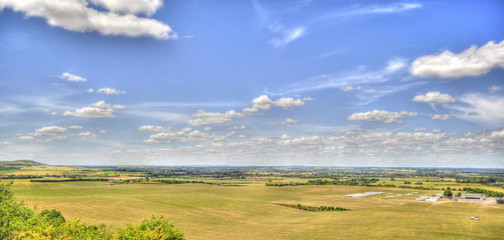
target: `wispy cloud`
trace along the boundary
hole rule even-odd
[[[309,80],[292,84],[287,88],[288,92],[294,93],[310,91],[317,91],[332,88],[340,88],[353,85],[383,83],[391,80],[397,74],[405,70],[406,65],[406,60],[397,58],[399,59],[394,59],[388,62],[385,68],[375,71],[368,71],[365,67],[361,67],[349,72],[341,74],[324,74],[310,78]]]
[[[305,28],[303,27],[298,27],[290,29],[286,29],[282,27],[278,27],[271,28],[269,30],[275,33],[279,33],[280,35],[279,37],[275,37],[270,40],[270,44],[274,46],[276,48],[281,48],[286,46],[293,41],[305,35]]]
[[[316,60],[328,57],[339,54],[344,51],[342,50],[337,50],[333,51],[330,51],[319,55],[311,59],[312,61],[315,60]]]
[[[265,26],[274,36],[269,42],[273,47],[278,48],[282,48],[287,46],[287,45],[295,40],[305,36],[306,32],[306,27],[300,26],[292,27],[288,27],[283,24],[281,24],[279,20],[274,18],[270,12],[266,9],[260,5],[258,1],[252,1],[252,3],[261,25]],[[292,9],[299,10],[303,6],[307,4],[304,0],[303,3],[297,7]]]
[[[327,20],[339,18],[340,19],[352,17],[356,17],[370,15],[377,15],[396,14],[418,9],[423,7],[423,5],[419,3],[408,3],[403,2],[399,3],[394,3],[386,5],[377,5],[361,7],[362,6],[356,6],[349,8],[341,10],[336,11],[322,16],[316,19],[319,20]]]
[[[466,94],[456,99],[465,104],[463,105],[451,105],[447,106],[448,108],[460,111],[462,113],[455,116],[465,120],[479,123],[488,124],[495,126],[502,126],[504,123],[504,112],[501,110],[504,109],[504,97],[500,96],[492,95],[489,96],[481,94]]]

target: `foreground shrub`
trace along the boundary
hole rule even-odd
[[[169,220],[159,217],[152,216],[150,219],[144,219],[140,225],[130,225],[124,229],[120,230],[118,239],[123,240],[133,239],[138,240],[150,240],[154,239],[175,240],[179,240],[183,239],[183,233],[181,232],[170,223]]]

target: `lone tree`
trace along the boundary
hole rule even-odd
[[[452,197],[453,195],[453,194],[451,190],[447,188],[444,192],[443,195],[447,197]]]

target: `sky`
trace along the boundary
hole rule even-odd
[[[208,165],[263,166],[300,165],[323,166],[432,167],[453,167],[504,168],[504,13],[504,1],[359,1],[173,0],[0,0],[0,160],[29,159],[49,164],[72,165]]]

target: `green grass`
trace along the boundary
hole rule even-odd
[[[262,184],[246,185],[235,187],[226,187],[203,184],[182,184],[178,185],[158,184],[137,184],[115,185],[99,182],[31,183],[25,180],[15,180],[13,190],[17,199],[33,206],[37,205],[39,210],[46,209],[59,209],[68,220],[77,217],[90,224],[98,224],[103,223],[113,228],[120,228],[132,223],[136,223],[153,214],[171,217],[176,225],[184,232],[187,239],[394,239],[414,238],[419,239],[501,239],[504,232],[504,206],[497,205],[483,206],[458,202],[440,202],[436,204],[414,201],[418,195],[405,196],[406,193],[418,190],[391,188],[344,186],[319,186],[267,187]],[[352,211],[318,212],[301,211],[297,209],[285,207],[278,204],[299,204],[310,206],[337,206],[352,209]],[[354,198],[344,197],[345,194],[364,192],[366,191],[383,191],[387,194],[363,198]],[[382,197],[394,194],[404,194],[397,199],[386,199]],[[419,190],[421,195],[426,195],[440,192]],[[479,216],[479,221],[470,220],[469,216]]]

